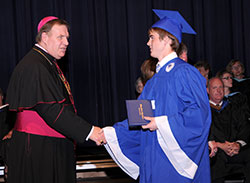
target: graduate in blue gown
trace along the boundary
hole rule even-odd
[[[144,117],[150,122],[143,126],[141,130],[129,130],[128,121],[126,120],[117,123],[112,127],[105,127],[104,132],[107,142],[105,146],[107,150],[119,166],[129,175],[136,180],[139,177],[141,183],[206,183],[210,183],[210,174],[208,144],[207,139],[211,121],[209,102],[206,90],[206,81],[196,68],[177,57],[176,50],[181,42],[182,32],[196,34],[193,30],[177,11],[158,10],[153,10],[161,18],[149,29],[149,40],[147,44],[149,46],[152,57],[158,58],[157,73],[147,82],[139,99],[151,100],[154,111],[154,117]]]

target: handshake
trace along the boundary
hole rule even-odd
[[[100,145],[106,144],[107,142],[104,134],[104,130],[96,126],[95,125],[92,133],[89,138],[93,141],[99,146]],[[158,129],[155,119],[155,117],[146,117],[145,115],[144,119],[148,120],[150,122],[147,124],[142,126],[142,129],[146,130],[147,129],[151,131],[154,131]]]
[[[90,139],[96,143],[97,146],[102,145],[107,143],[105,138],[103,129],[99,128],[101,127],[94,126],[93,128],[94,128],[89,138]]]

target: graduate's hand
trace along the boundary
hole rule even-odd
[[[146,117],[146,116],[143,118],[149,121],[150,121],[147,125],[143,125],[142,128],[145,129],[149,129],[151,131],[157,130],[158,128],[155,121],[155,117]]]
[[[106,143],[106,141],[103,130],[100,128],[96,126],[94,126],[94,129],[90,137],[91,140],[94,141],[98,146],[100,145],[104,145],[102,144]]]

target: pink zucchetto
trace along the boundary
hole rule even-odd
[[[39,22],[37,29],[39,33],[40,30],[43,26],[44,25],[48,22],[55,19],[59,19],[57,17],[53,16],[48,16],[44,18]]]

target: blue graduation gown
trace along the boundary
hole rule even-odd
[[[211,121],[210,107],[206,89],[206,83],[205,79],[196,68],[178,58],[171,60],[161,68],[159,72],[154,75],[152,79],[147,82],[139,99],[145,99],[154,101],[155,107],[154,113],[158,129],[156,131],[142,130],[129,130],[127,119],[117,123],[112,127],[106,127],[104,131],[107,142],[106,148],[112,157],[123,170],[135,179],[140,175],[140,183],[161,183],[165,182],[192,183],[210,183],[210,172],[208,146],[207,140]]]

